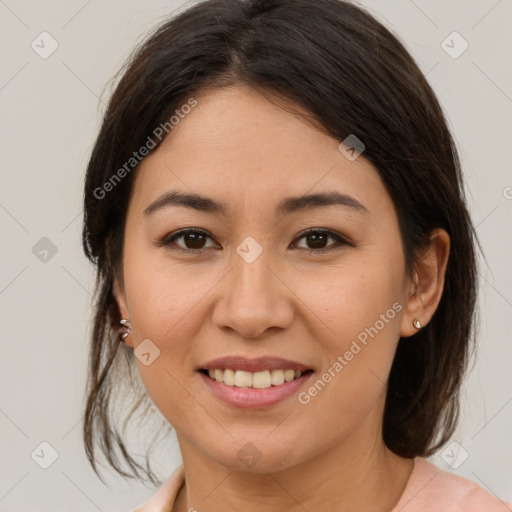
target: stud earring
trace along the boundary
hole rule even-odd
[[[126,319],[121,319],[120,324],[126,331],[121,335],[121,341],[125,341],[126,337],[130,334],[131,328],[130,324],[130,320]]]
[[[420,321],[416,319],[413,322],[413,326],[417,329],[421,329],[422,326]]]

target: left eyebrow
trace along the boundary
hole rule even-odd
[[[369,210],[361,203],[351,196],[334,191],[312,194],[300,196],[284,198],[276,207],[276,215],[286,215],[302,211],[336,205],[346,207],[365,214],[369,214]],[[181,206],[190,208],[206,213],[219,214],[224,216],[228,215],[229,209],[226,204],[198,194],[184,193],[177,191],[169,191],[150,204],[144,211],[144,216],[149,216],[155,212],[169,206]]]
[[[366,214],[370,213],[366,207],[356,199],[351,196],[334,191],[320,193],[286,198],[279,203],[276,209],[277,214],[285,215],[304,210],[309,210],[334,205],[347,207],[356,211]]]

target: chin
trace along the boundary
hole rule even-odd
[[[290,442],[288,447],[281,443],[271,442],[256,435],[252,437],[252,442],[250,436],[244,437],[244,440],[231,440],[225,450],[219,453],[218,450],[218,445],[212,450],[208,450],[212,458],[228,469],[234,471],[239,471],[251,473],[267,473],[285,470],[292,467],[300,462],[297,451],[298,442]]]

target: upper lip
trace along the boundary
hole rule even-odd
[[[292,360],[269,356],[249,359],[242,356],[227,356],[212,360],[200,366],[198,369],[227,369],[240,370],[254,372],[269,370],[281,369],[285,370],[289,369],[305,371],[311,369],[311,367]]]

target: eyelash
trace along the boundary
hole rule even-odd
[[[193,234],[200,235],[211,238],[207,232],[199,229],[189,228],[171,234],[156,242],[156,245],[163,246],[172,251],[183,253],[189,253],[193,252],[201,254],[209,248],[197,249],[184,249],[172,244],[178,239],[188,234]],[[323,234],[334,238],[339,244],[346,245],[353,247],[354,245],[341,235],[326,229],[313,228],[302,232],[294,239],[299,240],[311,234]],[[340,245],[334,248],[314,249],[300,249],[309,255],[319,255],[331,252],[340,249]]]

